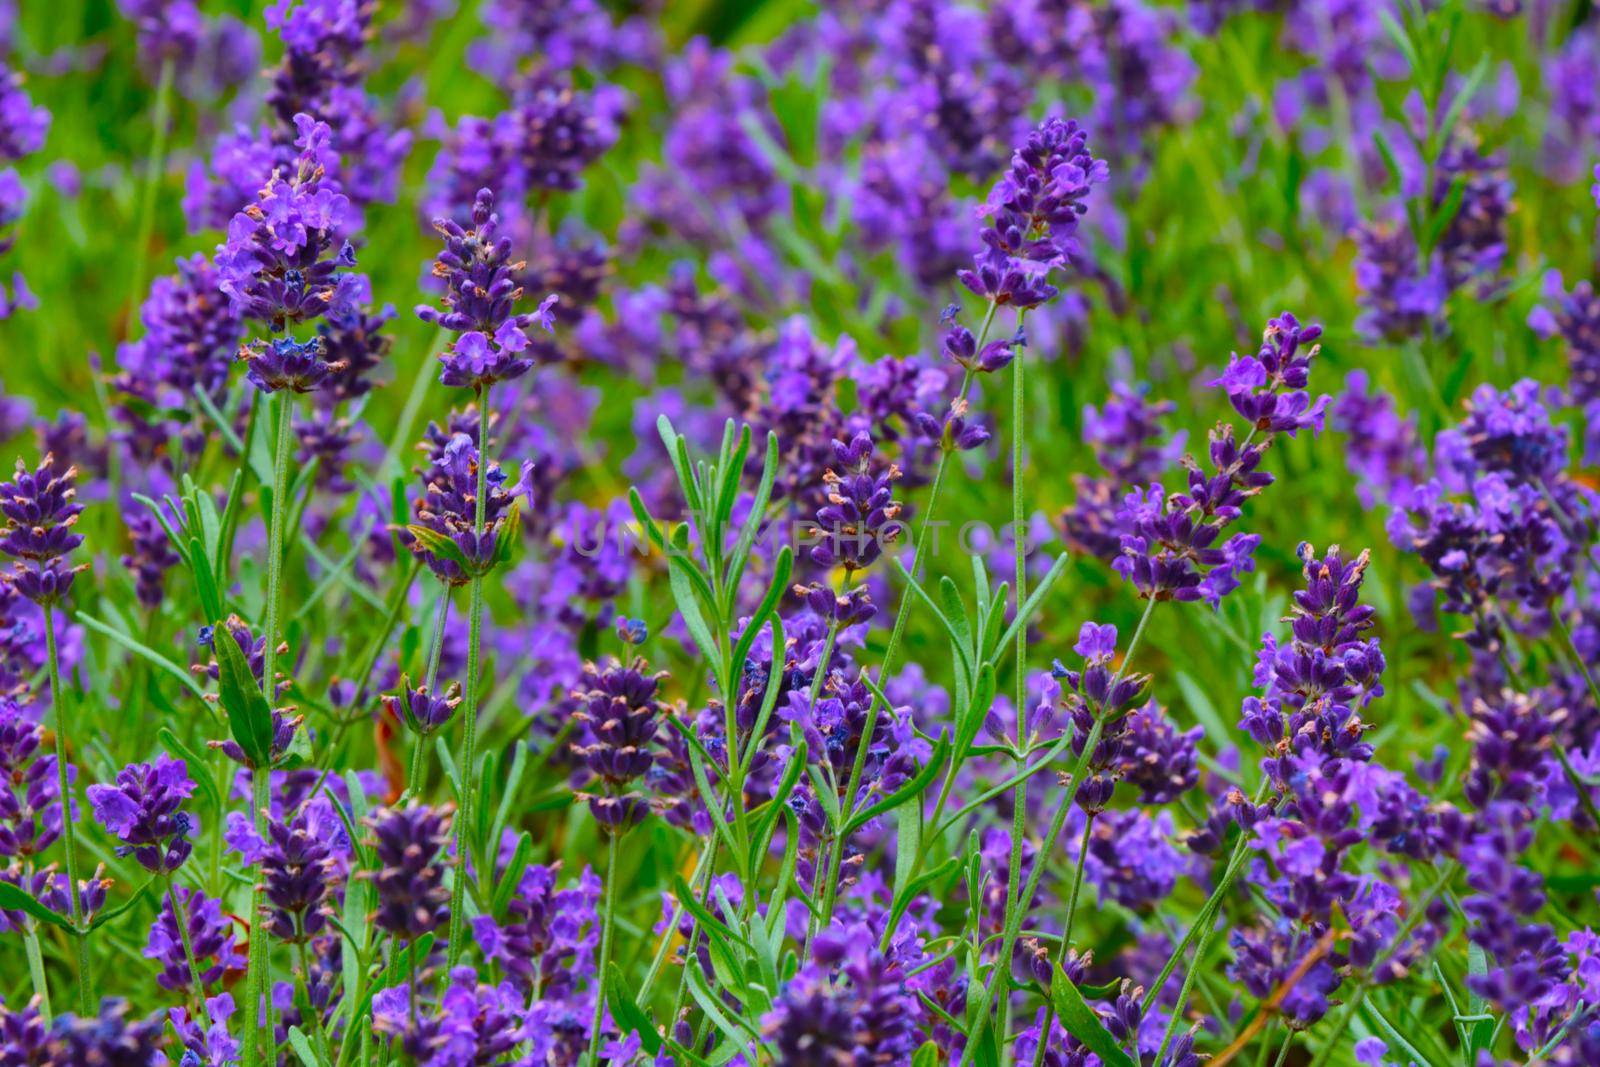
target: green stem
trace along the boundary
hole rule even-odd
[[[1012,420],[1012,528],[1014,559],[1014,591],[1017,615],[1020,620],[1026,596],[1026,544],[1024,510],[1025,407],[1025,360],[1019,351],[1013,360]],[[1021,880],[1023,841],[1026,825],[1026,800],[1027,782],[1025,778],[1016,783],[1013,793],[1013,828],[1009,864],[1007,908],[1015,907]],[[1028,746],[1026,672],[1026,625],[1018,625],[1015,641],[1015,698],[1017,752],[1022,753]],[[1007,966],[1002,973],[1001,998],[1007,1009],[1005,1027],[1001,1034],[1001,1045],[1007,1048],[1010,1023],[1009,1000],[1005,993],[1010,981],[1010,970]],[[1051,1008],[1048,1004],[1034,1067],[1041,1063],[1049,1028]],[[1019,309],[1017,319],[1019,334],[1025,312]]]
[[[1040,862],[1035,863],[1019,899],[1019,905],[1005,923],[999,953],[983,992],[985,1010],[980,1013],[973,1032],[969,1034],[962,1062],[968,1063],[979,1047],[990,1020],[989,1006],[993,1004],[996,989],[1009,969],[1009,962],[1020,932],[1021,923],[1048,864],[1045,860],[1051,855],[1073,805],[1076,793],[1104,729],[1104,714],[1097,714],[1078,758],[1063,787],[1064,792],[1038,851]],[[1156,601],[1150,598],[1123,657],[1123,662],[1108,686],[1108,692],[1114,690],[1129,666],[1145,632]]]
[[[278,392],[274,404],[277,420],[275,435],[273,482],[269,529],[267,589],[265,612],[262,689],[270,708],[276,703],[276,662],[283,582],[284,532],[290,444],[292,432],[292,393]],[[254,1066],[262,1055],[264,1046],[270,1059],[270,1008],[262,1012],[269,948],[260,914],[265,892],[259,868],[253,890],[248,953],[245,1052],[244,1063]],[[270,767],[253,767],[252,772],[252,816],[257,834],[265,840],[270,802]]]
[[[46,1027],[50,1026],[53,1016],[47,980],[44,969],[41,949],[36,925],[30,921],[24,925],[23,933],[26,955],[33,989],[39,1005],[40,1018]]]
[[[600,988],[596,996],[590,1036],[588,1061],[592,1067],[598,1067],[601,1030],[605,1005],[604,980],[610,957],[612,932],[615,907],[615,887],[618,876],[618,858],[620,834],[607,831],[607,874],[602,919],[600,952],[597,965],[597,972]]]
[[[324,1064],[332,1064],[332,1059],[330,1047],[324,1026],[321,1013],[312,1000],[310,990],[310,972],[308,959],[304,942],[299,940],[296,944],[299,966],[297,976],[300,992],[305,1002],[307,1015],[310,1021],[319,1056]]]
[[[918,535],[910,572],[913,577],[917,576],[927,547],[937,503],[949,465],[950,450],[941,453],[930,488],[926,512]],[[878,676],[879,689],[891,672],[914,598],[908,594],[902,597]],[[835,903],[844,843],[839,840],[831,850],[825,867],[824,894],[821,923],[830,922]],[[841,810],[843,823],[852,812],[870,745],[864,743],[858,746]],[[872,737],[881,711],[881,704],[875,692],[868,709],[861,735],[863,739]],[[987,338],[997,306],[991,303],[981,326],[976,346],[981,350]],[[958,394],[958,403],[964,401],[971,387],[973,376],[970,368],[964,375]]]
[[[91,989],[93,978],[82,921],[77,859],[75,820],[73,816],[73,795],[67,760],[67,694],[61,682],[53,605],[46,602],[43,606],[51,698],[55,713],[54,742],[59,795],[63,806],[63,821],[62,839],[64,847],[69,912],[73,927],[71,935],[75,945],[79,973],[78,988],[80,1012],[85,1019],[91,1017],[93,1000]]]
[[[169,874],[167,878],[167,894],[175,925],[179,932],[182,947],[192,983],[196,1022],[200,1021],[202,1008],[205,1002],[205,990],[201,972],[194,951],[188,924],[188,916],[175,891],[173,877]]]
[[[1275,1067],[1283,1067],[1287,1059],[1288,1053],[1296,1035],[1296,1031],[1289,1029],[1281,1046],[1278,1054],[1274,1062]]]
[[[1086,818],[1072,885],[1069,896],[1062,932],[1058,942],[1055,963],[1051,970],[1052,982],[1065,974],[1067,954],[1086,865],[1085,861],[1095,816],[1089,813]],[[1041,1067],[1053,1018],[1053,999],[1046,1004],[1044,1021],[1040,1029],[1041,1038],[1033,1060],[1033,1067]]]
[[[173,60],[164,59],[160,70],[153,115],[154,129],[142,187],[135,245],[135,268],[132,275],[132,291],[128,300],[124,333],[130,334],[134,317],[140,304],[149,254],[149,247],[153,231],[157,187],[164,171],[171,99],[175,73]]]
[[[262,1002],[266,992],[266,974],[269,950],[261,914],[264,901],[264,884],[259,870],[253,890],[248,942],[246,1023],[244,1063],[252,1067],[264,1057],[270,1060],[270,1051],[263,1052],[263,1032],[269,1012],[262,1013]],[[264,840],[267,834],[266,815],[270,804],[269,769],[252,768],[252,808],[257,832]]]
[[[464,949],[468,832],[476,795],[476,741],[479,692],[479,664],[483,607],[483,576],[475,573],[470,582],[469,611],[469,639],[462,758],[460,772],[463,794],[459,799],[459,812],[454,824],[456,875],[453,886],[449,923],[448,964],[447,973],[455,968]],[[485,388],[477,388],[478,430],[478,455],[474,530],[481,535],[485,520],[488,458],[487,453],[489,416],[485,406]]]

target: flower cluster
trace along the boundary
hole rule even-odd
[[[627,789],[652,770],[655,742],[664,711],[656,693],[666,673],[650,674],[642,658],[626,664],[614,661],[603,667],[587,664],[581,684],[574,694],[577,705],[571,714],[580,731],[572,745],[572,751],[586,766],[603,791],[587,796],[588,806],[597,821],[608,833],[622,833],[639,823],[649,811],[649,801],[641,794]]]
[[[14,559],[13,571],[2,579],[27,599],[49,607],[65,597],[77,576],[89,565],[68,566],[64,559],[84,541],[74,528],[84,507],[76,502],[76,468],[69,467],[57,474],[54,458],[47,454],[36,469],[30,470],[18,458],[14,479],[0,484],[0,512],[6,523],[0,530],[0,552]]]
[[[470,230],[447,218],[435,219],[434,227],[444,239],[444,248],[434,262],[433,275],[444,282],[443,311],[423,304],[415,310],[420,318],[458,335],[441,356],[441,384],[482,390],[493,383],[518,378],[532,368],[534,362],[526,353],[531,343],[526,331],[537,322],[547,330],[553,329],[551,310],[556,301],[554,294],[545,298],[534,313],[516,313],[513,308],[524,292],[516,277],[526,264],[511,259],[511,238],[498,234],[499,219],[494,212],[495,197],[490,189],[479,189],[472,208]]]
[[[123,842],[118,854],[131,855],[143,867],[155,873],[170,874],[182,866],[194,849],[191,837],[200,830],[192,815],[180,808],[195,789],[184,762],[162,754],[151,764],[130,764],[118,773],[115,785],[92,784],[86,793],[96,818],[107,831]]]
[[[1241,443],[1230,424],[1220,424],[1210,435],[1209,450],[1213,473],[1207,474],[1196,461],[1186,458],[1188,490],[1169,494],[1158,484],[1130,493],[1119,516],[1122,554],[1112,564],[1146,599],[1192,601],[1203,600],[1212,605],[1238,587],[1240,576],[1253,570],[1258,534],[1236,534],[1219,544],[1223,531],[1241,516],[1243,503],[1271,484],[1274,476],[1258,468],[1275,435],[1309,427],[1320,431],[1329,397],[1312,398],[1306,390],[1311,365],[1319,352],[1320,326],[1303,326],[1288,312],[1269,321],[1256,354],[1233,357],[1223,375],[1211,383],[1225,390],[1235,410],[1247,420],[1251,429]]]

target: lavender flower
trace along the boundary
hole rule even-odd
[[[87,564],[71,567],[64,565],[63,559],[84,541],[74,528],[83,507],[76,503],[76,469],[71,467],[56,475],[53,457],[47,454],[36,469],[30,472],[18,458],[14,480],[0,484],[0,514],[7,520],[0,532],[0,553],[13,557],[15,570],[3,579],[25,597],[48,608],[66,596],[76,575],[87,568]]]
[[[877,950],[877,938],[870,930],[842,928],[819,933],[814,950],[814,961],[788,982],[770,1013],[762,1021],[763,1032],[783,1063],[807,1067],[823,1067],[846,1062],[898,1062],[908,1060],[919,1044],[917,1024],[922,1014],[920,1003],[907,987],[903,963]]]
[[[519,482],[508,487],[500,465],[491,462],[483,477],[482,525],[478,523],[479,464],[483,461],[472,438],[459,432],[451,437],[426,475],[426,493],[412,505],[416,521],[405,529],[407,544],[440,580],[452,585],[462,585],[493,568],[505,556],[509,538],[516,528],[518,498],[526,496],[532,469],[525,463]]]
[[[1063,702],[1074,724],[1073,754],[1082,757],[1084,745],[1097,719],[1105,724],[1087,765],[1085,775],[1073,796],[1086,813],[1098,814],[1106,810],[1124,766],[1137,764],[1137,756],[1124,750],[1128,739],[1128,712],[1143,700],[1151,679],[1147,674],[1120,674],[1113,666],[1117,634],[1116,626],[1085,622],[1073,649],[1085,658],[1083,670],[1071,670],[1056,662],[1051,675],[1062,683]]]
[[[1158,421],[1176,409],[1172,402],[1150,402],[1144,389],[1113,381],[1112,394],[1100,411],[1087,404],[1083,411],[1083,438],[1089,443],[1106,475],[1095,479],[1076,472],[1072,477],[1078,499],[1060,515],[1067,544],[1110,562],[1120,554],[1122,533],[1117,518],[1121,500],[1137,486],[1155,482],[1181,451],[1184,435],[1180,432],[1165,444],[1158,444],[1164,434]]]
[[[338,874],[338,861],[329,840],[344,836],[342,829],[325,808],[307,805],[285,820],[269,819],[266,838],[259,859],[264,887],[264,918],[273,937],[292,943],[303,944],[324,931],[333,908],[329,900],[332,884]]]
[[[0,856],[27,862],[40,855],[61,836],[63,827],[59,780],[55,755],[39,753],[43,731],[10,697],[0,697]],[[69,782],[76,778],[76,768],[68,766]]]
[[[537,322],[547,330],[554,329],[550,311],[556,297],[546,297],[534,313],[514,314],[514,304],[523,294],[515,279],[526,264],[511,261],[511,239],[497,235],[498,218],[494,213],[494,194],[487,188],[479,190],[472,209],[473,229],[464,229],[451,219],[435,219],[434,227],[444,239],[445,247],[435,261],[432,273],[446,284],[442,311],[423,305],[415,310],[420,318],[459,335],[440,357],[443,365],[440,382],[448,386],[468,386],[480,390],[495,382],[517,378],[532,368],[533,360],[523,355],[531,343],[525,331]]]
[[[1110,176],[1105,162],[1089,156],[1086,133],[1075,122],[1051,118],[1034,131],[1014,155],[1009,169],[991,191],[985,209],[991,221],[979,233],[987,249],[975,258],[973,269],[959,272],[958,277],[970,291],[996,304],[1029,309],[1054,297],[1059,290],[1042,280],[1051,268],[1065,264],[1078,249],[1075,234],[1091,188]]]
[[[448,724],[461,700],[459,684],[454,684],[442,695],[437,696],[430,693],[427,686],[412,687],[408,678],[402,676],[400,693],[392,695],[385,695],[380,698],[389,715],[421,738],[426,738]]]
[[[1307,587],[1295,593],[1291,617],[1292,642],[1281,647],[1270,634],[1264,635],[1255,675],[1263,695],[1244,699],[1240,728],[1269,751],[1262,767],[1281,789],[1300,773],[1302,758],[1364,761],[1370,759],[1374,748],[1361,738],[1370,727],[1361,719],[1361,708],[1384,691],[1379,680],[1386,663],[1376,641],[1361,638],[1374,624],[1375,611],[1357,600],[1370,556],[1365,551],[1348,562],[1335,545],[1320,560],[1308,544],[1299,547]]]
[[[601,881],[586,868],[575,886],[558,890],[559,865],[534,865],[526,867],[508,904],[506,921],[499,925],[492,916],[477,916],[473,922],[473,935],[486,957],[500,963],[514,983],[532,999],[555,1001],[575,998],[581,986],[594,978],[594,955],[599,939],[598,905],[601,895]]]
[[[159,608],[164,598],[165,573],[182,562],[157,518],[145,505],[130,499],[123,503],[122,517],[132,542],[131,551],[120,558],[121,565],[134,575],[136,595],[140,604],[151,611]]]
[[[642,658],[625,665],[615,661],[602,668],[586,664],[582,685],[574,694],[579,703],[572,715],[581,728],[580,739],[572,743],[572,752],[582,760],[605,791],[587,797],[589,808],[601,827],[611,833],[621,833],[642,821],[650,805],[640,793],[626,791],[629,785],[649,772],[654,761],[653,746],[663,711],[656,694],[665,672],[650,675]]]
[[[452,810],[449,806],[435,808],[413,802],[407,808],[385,808],[373,813],[365,822],[371,832],[377,870],[371,875],[379,903],[373,919],[381,929],[408,942],[443,925],[448,917],[450,894],[443,884],[444,852],[449,839]]]
[[[1239,576],[1254,569],[1253,554],[1260,537],[1241,533],[1220,544],[1221,533],[1242,514],[1242,504],[1272,483],[1272,474],[1257,470],[1268,446],[1279,431],[1292,435],[1306,426],[1320,431],[1328,396],[1312,399],[1306,389],[1310,366],[1319,351],[1320,326],[1301,327],[1293,315],[1287,313],[1268,322],[1261,346],[1254,356],[1234,356],[1225,372],[1211,384],[1223,387],[1235,409],[1252,424],[1244,443],[1236,442],[1231,425],[1221,424],[1210,435],[1210,456],[1215,474],[1207,475],[1194,460],[1186,459],[1188,491],[1168,495],[1158,484],[1129,494],[1116,522],[1123,527],[1122,554],[1112,565],[1147,598],[1216,603],[1239,585]]]
[[[223,916],[220,901],[181,885],[174,885],[173,890],[185,919],[190,942],[199,970],[201,983],[209,987],[221,981],[228,971],[243,971],[245,964],[243,943],[234,936],[232,920]],[[150,930],[144,953],[146,958],[156,961],[162,968],[156,979],[164,989],[192,992],[192,978],[170,896],[163,896],[161,909]]]
[[[334,188],[326,176],[332,134],[328,126],[302,114],[295,117],[298,153],[288,171],[275,170],[254,201],[231,218],[226,243],[219,247],[216,256],[219,285],[242,317],[259,321],[274,333],[325,314],[346,276],[340,272],[355,265],[353,249],[340,235],[347,222],[348,197]],[[265,360],[265,367],[254,383],[267,392],[287,387],[306,392],[322,380],[294,362],[296,378],[281,383],[275,380],[287,360],[315,363],[321,342],[285,349],[263,344],[241,354],[249,361]]]
[[[188,775],[185,763],[163,753],[151,764],[134,763],[119,771],[114,785],[92,784],[86,792],[97,821],[110,833],[123,841],[118,855],[130,855],[150,872],[170,875],[182,866],[193,850],[191,836],[200,830],[192,816],[181,809],[182,802],[192,795],[195,785]]]
[[[848,443],[837,439],[832,443],[834,464],[824,475],[828,503],[817,511],[814,535],[820,541],[811,548],[811,560],[824,568],[842,566],[849,574],[867,568],[880,557],[884,544],[894,541],[903,527],[897,520],[901,506],[893,497],[892,483],[901,475],[897,466],[875,467],[873,460],[874,443],[870,435],[863,431],[855,435]]]

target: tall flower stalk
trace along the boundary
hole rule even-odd
[[[454,968],[464,948],[467,860],[466,834],[478,788],[476,757],[484,602],[483,579],[504,553],[502,511],[525,487],[526,479],[508,493],[500,492],[497,507],[490,511],[489,390],[493,384],[521,377],[534,367],[527,330],[537,323],[552,330],[554,295],[547,297],[533,314],[514,311],[524,291],[516,279],[526,264],[511,259],[511,240],[499,234],[492,191],[479,189],[472,209],[470,229],[448,219],[435,219],[434,226],[445,242],[432,273],[444,283],[443,310],[425,305],[416,308],[419,317],[457,335],[440,355],[442,385],[473,389],[478,418],[470,498],[453,509],[436,509],[409,529],[420,554],[449,585],[465,580],[469,587],[468,630],[469,637],[460,770],[463,791],[454,825],[456,870],[452,891],[448,954],[449,967]],[[462,504],[471,508],[470,527],[462,529]]]
[[[14,479],[0,485],[0,513],[6,521],[0,532],[0,551],[14,560],[14,570],[1,579],[18,593],[37,604],[43,613],[50,694],[54,715],[55,765],[67,880],[66,894],[78,967],[79,1010],[87,1014],[91,1009],[94,977],[90,964],[81,902],[71,768],[66,759],[69,731],[66,690],[62,686],[54,609],[65,598],[76,576],[88,565],[68,566],[64,559],[84,541],[74,530],[83,507],[76,502],[76,470],[70,466],[57,475],[52,456],[46,455],[36,470],[29,471],[19,458]]]
[[[355,264],[352,246],[343,237],[350,202],[327,173],[336,164],[330,127],[303,113],[294,117],[296,153],[290,166],[274,169],[255,199],[234,216],[216,256],[219,286],[240,316],[263,325],[270,337],[244,344],[238,352],[252,386],[272,397],[273,461],[260,685],[266,712],[274,715],[285,556],[284,531],[291,508],[288,476],[295,396],[325,388],[347,365],[342,359],[331,358],[321,335],[303,343],[293,338],[294,329],[312,323],[365,287],[364,281],[346,271]],[[259,922],[251,922],[245,1013],[245,1056],[253,1064],[261,1045],[271,1046],[270,1006],[261,1011],[268,989],[269,947]],[[254,743],[238,757],[250,767],[252,816],[258,836],[265,836],[273,754]],[[263,888],[258,868],[252,915],[261,909]]]

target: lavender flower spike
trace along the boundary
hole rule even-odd
[[[97,820],[124,844],[117,850],[120,855],[130,855],[152,873],[170,874],[180,868],[193,850],[191,835],[198,832],[197,822],[179,807],[195,790],[184,762],[162,753],[152,764],[134,763],[120,770],[114,785],[98,784],[89,786],[87,795]]]
[[[494,195],[489,189],[480,189],[472,210],[473,229],[464,229],[451,219],[436,219],[434,225],[446,243],[435,261],[432,275],[445,281],[444,311],[424,305],[415,309],[418,317],[459,335],[440,357],[443,365],[440,380],[443,385],[483,389],[494,382],[518,378],[533,367],[526,330],[536,323],[548,330],[554,329],[551,309],[558,298],[548,295],[533,313],[514,314],[514,304],[524,293],[516,278],[526,264],[511,261],[511,238],[497,237],[498,217],[493,213]]]

